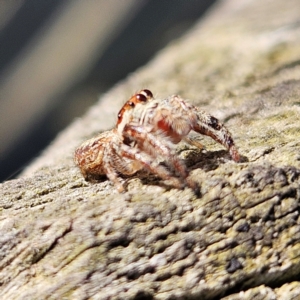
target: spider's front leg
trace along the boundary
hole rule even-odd
[[[185,185],[189,186],[191,188],[195,191],[198,191],[198,187],[195,182],[188,178],[189,173],[183,161],[179,159],[173,149],[169,146],[167,142],[163,142],[159,137],[159,135],[155,135],[147,131],[145,127],[138,125],[126,124],[123,130],[123,135],[129,142],[133,142],[137,147],[131,147],[132,151],[138,151],[138,155],[144,154],[142,155],[150,159],[150,164],[146,163],[145,166],[147,169],[161,177],[161,178],[166,180],[170,180],[175,187],[180,188],[184,187],[181,182],[178,186],[178,179],[176,178],[168,171],[163,166],[156,164],[154,166],[153,162],[155,162],[157,157],[161,157],[165,159],[166,163],[170,165],[180,176]],[[140,151],[136,149],[142,149]]]
[[[235,145],[232,136],[226,127],[214,117],[202,110],[186,101],[179,96],[175,95],[157,103],[156,101],[149,102],[148,108],[151,113],[148,113],[150,119],[147,123],[153,126],[152,132],[159,130],[163,131],[165,135],[169,137],[172,143],[177,143],[183,140],[202,149],[202,145],[190,140],[187,136],[191,130],[193,130],[201,134],[209,136],[227,148],[233,159],[237,162],[241,159]]]
[[[192,120],[192,129],[197,132],[201,134],[209,136],[227,148],[231,156],[235,162],[240,162],[240,156],[232,138],[231,134],[227,128],[216,118],[206,112],[201,110],[197,107],[194,107],[194,112]]]

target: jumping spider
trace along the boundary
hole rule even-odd
[[[118,174],[131,175],[144,168],[157,175],[176,188],[187,186],[195,190],[198,186],[188,178],[189,173],[184,163],[176,154],[173,145],[183,140],[191,144],[196,144],[187,137],[191,129],[201,134],[209,136],[227,148],[234,161],[238,162],[240,157],[230,133],[225,126],[214,117],[187,102],[175,94],[165,99],[154,99],[151,91],[144,89],[130,98],[123,106],[118,114],[117,126],[109,131],[104,132],[85,142],[75,150],[75,161],[86,180],[92,179],[100,175],[106,175],[115,185],[120,193],[124,191],[125,180]],[[158,162],[162,158],[172,171]],[[175,177],[174,173],[178,174],[179,178]]]

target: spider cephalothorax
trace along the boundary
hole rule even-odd
[[[115,128],[99,135],[83,143],[75,152],[75,161],[80,168],[83,175],[86,179],[105,174],[116,186],[119,192],[124,191],[124,179],[118,174],[131,175],[144,168],[164,179],[177,188],[182,188],[186,186],[196,189],[196,184],[187,177],[189,173],[184,163],[176,154],[173,146],[182,140],[195,145],[195,143],[186,136],[192,131],[209,136],[227,148],[233,159],[238,162],[240,157],[230,133],[225,126],[214,117],[176,95],[163,99],[155,99],[149,90],[145,89],[130,98],[123,106],[118,114],[118,120]],[[162,158],[169,167],[168,168],[158,163]]]

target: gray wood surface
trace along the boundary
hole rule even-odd
[[[0,184],[0,231],[0,299],[253,299],[300,299],[300,226],[299,211],[300,189],[300,38],[299,0],[250,1],[230,0],[220,2],[191,32],[162,51],[147,65],[137,71],[100,98],[99,102],[89,112],[69,126],[24,172],[22,178]],[[199,137],[198,141],[206,146],[203,150],[181,144],[176,148],[191,170],[191,175],[201,188],[201,195],[197,198],[191,190],[166,189],[157,178],[142,173],[130,179],[127,193],[119,195],[107,180],[94,184],[85,182],[72,160],[74,148],[86,139],[113,126],[120,107],[128,97],[142,88],[150,88],[159,98],[178,93],[223,121],[232,133],[243,159],[242,163],[233,163],[224,149],[208,138]]]

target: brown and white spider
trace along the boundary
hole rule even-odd
[[[186,186],[196,190],[198,186],[188,178],[189,173],[183,161],[176,155],[173,145],[183,140],[191,144],[200,145],[190,140],[187,136],[191,130],[209,136],[227,148],[234,161],[238,162],[240,157],[230,133],[223,124],[214,117],[187,102],[175,94],[165,99],[154,99],[151,91],[144,89],[130,98],[123,106],[118,114],[118,120],[115,128],[109,131],[104,132],[82,144],[75,150],[75,161],[86,180],[92,180],[101,175],[106,175],[116,186],[119,192],[124,191],[125,180],[118,175],[131,175],[144,168],[157,175],[176,188],[182,188]],[[162,158],[171,170],[158,163]],[[175,175],[175,173],[179,175],[178,179]]]

